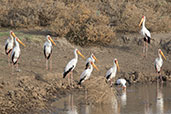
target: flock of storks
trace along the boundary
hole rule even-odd
[[[16,66],[18,70],[18,63],[17,65],[20,55],[20,50],[19,43],[25,46],[19,38],[17,37],[16,36],[13,31],[10,31],[10,37],[6,40],[5,47],[5,52],[8,56],[8,64],[10,64],[10,58],[13,64],[12,66],[16,65]],[[68,77],[68,84],[72,86],[73,84],[73,74],[72,72],[76,66],[78,59],[78,53],[81,57],[85,58],[78,49],[75,49],[74,51],[75,57],[71,60],[69,61],[64,70],[63,74],[63,78]],[[85,69],[80,76],[80,79],[78,84],[81,85],[85,80],[89,79],[93,70],[93,67],[97,69],[98,70],[97,66],[94,64],[96,60],[97,61],[98,61],[94,54],[92,54],[86,61]],[[145,26],[145,22],[146,18],[147,17],[143,16],[140,22],[139,26],[142,26],[141,33],[143,35],[144,39],[143,55],[147,56],[148,46],[149,43],[150,45],[151,35],[149,31]],[[47,41],[44,44],[44,55],[46,59],[46,69],[48,69],[48,61],[52,53],[52,42],[55,46],[56,45],[55,43],[49,35],[46,36]],[[113,61],[113,67],[110,68],[106,73],[106,82],[110,82],[110,85],[112,85],[112,83],[111,79],[115,77],[117,72],[118,69],[119,71],[119,67],[118,60],[115,58]],[[159,57],[155,59],[155,66],[156,72],[160,75],[160,79],[162,82],[161,72],[161,68],[163,64],[162,56],[163,56],[165,60],[166,58],[160,48],[158,51],[158,53]],[[126,87],[126,80],[124,79],[119,79],[115,82],[118,84],[121,84],[124,90]],[[51,69],[51,64],[50,67]]]

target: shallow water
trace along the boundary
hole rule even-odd
[[[121,91],[123,90],[119,87],[115,87],[117,88],[118,95],[117,99],[111,98],[112,104],[108,105],[85,105],[81,103],[78,99],[78,94],[70,94],[67,96],[52,103],[51,104],[51,111],[47,110],[43,110],[42,113],[61,114],[171,114],[171,83],[166,83],[162,84],[152,83],[154,84],[149,84],[133,85],[129,87],[128,86],[126,91]]]

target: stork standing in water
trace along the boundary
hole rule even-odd
[[[114,63],[113,67],[112,67],[107,71],[106,76],[106,80],[107,82],[110,81],[110,85],[112,86],[112,80],[111,79],[115,77],[117,72],[117,68],[119,71],[120,68],[119,67],[118,60],[115,58],[113,61],[113,65]]]
[[[75,68],[78,61],[78,53],[82,58],[86,59],[85,58],[78,49],[75,49],[74,52],[75,58],[73,58],[73,59],[69,61],[64,70],[63,74],[63,78],[65,78],[68,74],[68,83],[70,87],[70,83],[72,86],[73,82],[73,74],[72,73],[74,69]]]
[[[16,37],[13,31],[10,31],[10,37],[6,40],[5,45],[5,52],[7,56],[8,54],[8,63],[10,66],[10,52],[12,51],[14,43],[14,38]]]
[[[90,63],[91,60],[94,64],[96,60],[97,61],[98,61],[94,54],[92,53],[90,57],[86,60],[86,65],[85,69],[87,69],[89,67]]]
[[[147,57],[148,48],[148,44],[150,44],[151,38],[151,33],[150,32],[145,26],[146,17],[144,16],[143,16],[139,24],[139,26],[142,26],[142,28],[140,32],[143,36],[144,37],[144,41],[143,54],[144,56],[144,52],[146,57]]]
[[[95,64],[91,61],[89,61],[89,65],[87,69],[84,70],[80,76],[80,80],[78,84],[81,85],[81,82],[82,84],[85,80],[89,79],[93,70],[93,67],[97,69],[98,71],[98,69]]]
[[[55,42],[54,42],[50,36],[50,35],[47,35],[46,38],[48,40],[44,43],[44,55],[46,60],[46,68],[48,70],[48,61],[50,59],[50,69],[52,69],[52,59],[50,59],[50,56],[52,55],[52,43],[56,46]],[[51,42],[52,42],[52,43]]]
[[[23,45],[24,47],[25,45],[19,40],[20,39],[16,37],[14,38],[15,46],[12,51],[11,58],[13,64],[12,67],[12,74],[13,72],[13,65],[15,65],[16,63],[17,69],[18,70],[19,70],[18,67],[18,62],[20,55],[20,50],[19,43]]]
[[[116,82],[117,84],[122,86],[123,90],[127,89],[126,88],[126,80],[121,78],[122,79],[118,79]]]
[[[162,80],[161,71],[163,63],[162,57],[163,55],[163,57],[166,61],[166,58],[160,48],[158,51],[158,55],[159,57],[155,59],[155,69],[157,73],[158,73],[160,77],[160,81],[162,82]]]

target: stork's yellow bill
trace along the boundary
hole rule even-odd
[[[16,36],[13,31],[10,31],[11,35],[15,38]]]
[[[25,47],[25,44],[20,40],[18,40],[20,39],[16,37],[16,40]]]
[[[56,46],[55,42],[54,42],[50,36],[47,38]]]
[[[94,56],[96,55],[91,56],[95,59],[94,60],[98,62],[98,59]]]
[[[144,16],[143,16],[139,24],[140,27],[141,25],[144,20]]]
[[[91,63],[94,68],[96,68],[96,70],[98,70],[99,72],[99,70],[96,65],[92,62]]]
[[[77,50],[77,53],[84,59],[85,59],[84,54],[83,56],[79,50]]]
[[[118,61],[116,61],[116,66],[117,64],[118,71],[120,71],[120,69]]]
[[[162,51],[160,49],[160,52],[164,59],[166,60],[166,58]]]

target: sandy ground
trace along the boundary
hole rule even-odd
[[[35,42],[30,39],[26,37],[22,38],[22,40],[26,45],[26,47],[20,46],[21,50],[21,56],[19,62],[19,66],[20,72],[16,72],[12,75],[10,66],[8,66],[7,57],[4,52],[4,43],[8,36],[2,36],[0,40],[0,82],[0,112],[5,113],[19,113],[38,112],[39,110],[47,108],[47,102],[48,102],[54,99],[58,99],[66,95],[70,92],[83,91],[87,88],[89,90],[88,101],[91,102],[97,103],[101,102],[106,103],[108,102],[108,95],[112,95],[115,96],[114,92],[112,92],[110,86],[105,83],[104,77],[106,72],[113,64],[113,59],[117,57],[120,67],[121,71],[117,73],[116,80],[120,77],[125,78],[128,82],[128,84],[135,83],[143,83],[147,81],[156,81],[158,75],[155,73],[154,66],[154,59],[158,56],[157,52],[158,48],[162,49],[167,59],[164,63],[162,72],[163,80],[166,81],[171,81],[171,33],[161,33],[159,34],[153,33],[152,36],[154,39],[151,44],[148,53],[147,59],[142,56],[142,45],[143,47],[142,37],[138,34],[118,34],[117,36],[118,40],[114,39],[109,45],[102,45],[86,47],[83,48],[69,43],[65,38],[59,38],[53,37],[57,45],[56,47],[53,47],[53,52],[52,56],[53,66],[52,70],[45,70],[45,59],[43,53],[43,44],[46,40],[44,35],[39,35],[40,40]],[[94,70],[90,79],[84,83],[82,88],[78,88],[77,84],[80,75],[84,69],[85,65],[85,60],[80,57],[79,58],[77,66],[74,71],[74,80],[75,80],[73,89],[67,86],[67,79],[62,79],[62,73],[67,62],[74,57],[73,52],[74,48],[78,48],[87,59],[93,52],[99,61],[96,64],[100,71]],[[107,90],[104,92],[109,94],[104,94],[103,90]],[[92,96],[95,92],[96,96]],[[19,36],[16,34],[19,38],[23,36]]]

